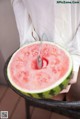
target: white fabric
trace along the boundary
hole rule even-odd
[[[15,14],[16,21],[19,33],[20,39],[20,46],[24,45],[25,43],[34,42],[36,38],[37,41],[38,39],[37,33],[42,39],[43,40],[47,40],[53,42],[54,42],[60,45],[66,49],[71,53],[73,61],[74,66],[73,70],[76,72],[78,72],[79,67],[80,63],[80,28],[79,26],[78,30],[76,34],[76,37],[73,38],[74,35],[78,26],[80,23],[80,4],[59,4],[58,5],[57,0],[12,0],[13,9]],[[80,3],[80,0],[78,0],[79,1]],[[33,37],[32,35],[33,33]]]

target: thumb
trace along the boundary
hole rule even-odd
[[[69,83],[72,84],[76,83],[77,82],[78,72],[75,72],[75,70],[72,74],[71,79]]]

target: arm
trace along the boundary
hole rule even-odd
[[[74,38],[73,37],[72,43],[70,49],[69,49],[72,56],[73,64],[73,72],[74,72],[72,80],[69,82],[74,83],[77,81],[78,72],[80,65],[80,25],[79,23],[77,31]],[[73,79],[74,79],[74,80],[73,81]]]
[[[11,1],[13,8],[13,9],[15,16],[16,24],[18,29],[20,40],[20,46],[21,46],[27,43],[34,41],[34,38],[32,36],[32,32],[34,31],[31,21],[30,17],[26,8],[22,0],[13,0]]]

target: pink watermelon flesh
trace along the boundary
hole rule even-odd
[[[32,91],[37,90],[37,91],[41,89],[41,90],[46,88],[54,84],[64,76],[67,72],[69,68],[69,59],[67,55],[65,54],[64,50],[61,49],[55,45],[51,45],[51,44],[44,43],[43,45],[42,43],[42,48],[40,53],[43,60],[43,67],[40,69],[38,69],[37,64],[37,59],[36,61],[38,54],[39,44],[34,44],[26,46],[17,51],[13,57],[10,63],[9,71],[10,71],[11,78],[17,86],[22,87],[20,88],[30,90]]]

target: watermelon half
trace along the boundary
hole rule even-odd
[[[7,69],[7,75],[10,82],[14,87],[22,93],[28,96],[30,96],[36,98],[50,98],[54,95],[55,95],[59,94],[62,89],[63,89],[68,85],[72,71],[72,60],[70,55],[66,50],[59,46],[53,43],[49,42],[43,41],[42,48],[40,54],[41,56],[43,61],[43,65],[41,69],[40,70],[37,66],[37,59],[40,42],[31,43],[20,48],[14,53],[9,62]]]

